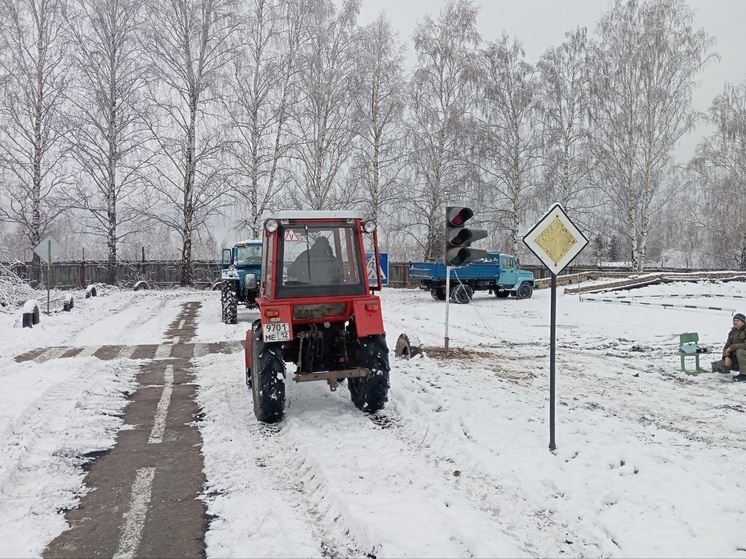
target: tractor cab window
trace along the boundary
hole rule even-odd
[[[236,264],[248,264],[250,263],[257,264],[261,263],[262,248],[261,244],[254,244],[256,245],[241,246],[237,247]]]
[[[357,236],[352,224],[336,225],[326,225],[295,223],[280,228],[278,254],[282,269],[282,275],[278,274],[278,297],[301,297],[311,295],[333,295],[364,294],[366,290]]]

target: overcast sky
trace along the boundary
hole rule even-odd
[[[482,0],[479,20],[479,30],[485,40],[494,40],[504,31],[522,41],[528,62],[535,63],[546,50],[561,43],[566,32],[578,26],[585,26],[593,36],[600,14],[607,10],[606,0]],[[695,28],[703,28],[717,40],[717,51],[721,57],[720,62],[712,65],[700,75],[701,84],[694,96],[695,109],[706,111],[712,98],[721,92],[725,82],[741,83],[746,80],[746,0],[688,0],[688,4],[695,12]],[[359,23],[364,25],[374,20],[381,12],[385,12],[410,48],[410,61],[414,57],[411,46],[411,36],[416,23],[425,14],[437,15],[443,3],[439,0],[363,0]],[[680,160],[686,160],[693,154],[696,144],[707,131],[702,127],[683,141],[677,155]]]

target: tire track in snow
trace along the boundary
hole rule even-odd
[[[223,476],[210,471],[217,466],[209,463],[210,453],[205,453],[207,476],[206,498],[209,514],[215,515],[216,510],[227,510],[231,500],[241,494],[250,494],[256,496],[251,518],[243,525],[234,518],[217,517],[207,530],[206,539],[208,553],[220,555],[220,550],[210,550],[211,530],[226,529],[228,523],[230,532],[243,531],[241,535],[246,541],[245,553],[255,556],[276,555],[282,551],[256,547],[273,538],[276,534],[262,534],[266,527],[277,526],[293,534],[293,541],[300,540],[302,546],[307,546],[298,555],[329,557],[358,557],[366,555],[353,547],[330,536],[308,493],[308,485],[312,480],[306,478],[302,454],[287,441],[285,424],[270,426],[259,424],[254,417],[250,393],[243,382],[236,382],[236,376],[231,371],[215,382],[198,377],[201,387],[197,399],[205,413],[200,428],[205,442],[225,446],[226,442],[219,440],[229,437],[231,446],[225,451],[234,455],[224,453],[222,459],[240,464],[240,472],[233,471]],[[218,359],[211,356],[200,361]],[[283,552],[293,554],[290,549]]]
[[[93,338],[99,339],[103,330],[109,332],[112,339],[116,339],[118,343],[128,343],[131,335],[143,330],[147,325],[155,320],[160,320],[161,314],[168,304],[174,301],[173,297],[163,293],[147,294],[139,292],[134,292],[124,301],[118,300],[113,308],[91,307],[86,308],[89,319],[87,325],[71,332],[65,338],[63,344],[82,345],[87,345],[88,332],[94,332]],[[128,320],[124,324],[123,320]]]
[[[126,404],[126,393],[133,387],[135,371],[121,366],[122,374],[110,376],[109,382],[90,384],[90,369],[80,369],[65,380],[47,388],[26,405],[22,413],[0,436],[4,440],[8,441],[3,450],[5,455],[0,472],[0,516],[8,526],[26,516],[40,513],[17,505],[15,495],[19,496],[21,503],[28,503],[28,493],[37,494],[36,502],[45,504],[43,509],[53,516],[60,509],[71,506],[83,487],[82,480],[85,474],[79,466],[87,461],[85,455],[111,446],[122,421],[116,414],[120,413]],[[97,426],[96,438],[79,440],[74,429],[76,423],[87,433],[94,422]],[[50,485],[37,483],[40,477],[55,480],[50,493]],[[57,428],[61,417],[63,424],[73,428],[60,433]]]
[[[523,552],[518,541],[495,521],[494,515],[489,514],[453,489],[451,481],[440,466],[423,458],[422,453],[412,451],[389,426],[391,414],[385,411],[369,416],[361,414],[349,401],[349,394],[346,387],[340,390],[344,403],[337,406],[310,405],[308,410],[292,410],[285,421],[291,426],[285,432],[293,447],[302,449],[307,476],[317,481],[312,495],[327,524],[353,538],[357,547],[366,550],[370,556],[415,556],[428,554],[422,543],[411,537],[415,534],[446,555],[467,557],[502,555],[521,556]],[[402,509],[429,510],[428,518],[421,523],[412,518],[385,518],[380,507],[358,503],[365,500],[365,486],[358,487],[357,477],[362,480],[377,480],[377,500],[385,500],[388,487],[390,500],[412,503]],[[381,545],[386,540],[400,546],[391,549]],[[336,477],[340,464],[347,465],[343,474]],[[409,536],[389,535],[394,528]],[[330,455],[335,457],[332,463],[327,463]]]
[[[485,463],[468,464],[468,459],[483,454],[490,445],[483,445],[470,431],[464,417],[451,417],[449,405],[444,404],[443,393],[450,389],[451,379],[446,379],[437,366],[429,367],[418,379],[416,375],[407,375],[416,390],[409,392],[406,405],[396,405],[381,412],[382,417],[376,421],[392,431],[407,447],[412,454],[429,463],[441,474],[443,481],[458,491],[476,507],[499,523],[503,523],[502,509],[509,510],[508,518],[528,519],[527,523],[506,525],[510,534],[518,534],[519,540],[526,542],[542,542],[548,538],[555,545],[529,543],[528,551],[535,556],[556,556],[561,553],[584,556],[596,556],[601,548],[595,542],[582,542],[571,529],[556,521],[546,509],[546,503],[532,502],[531,498],[507,477],[491,472]],[[495,382],[486,375],[468,376],[464,375],[458,378],[459,392],[466,394],[478,394],[487,390],[485,385]],[[434,410],[448,418],[444,426],[437,423],[421,424],[420,419],[425,413]],[[502,458],[487,450],[488,459],[499,462]],[[570,548],[568,541],[582,543]],[[468,406],[458,405],[456,409],[468,409]],[[532,406],[535,402],[526,401],[526,407]],[[511,386],[512,396],[516,396],[515,389]],[[500,382],[513,382],[501,378]]]

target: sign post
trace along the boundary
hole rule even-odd
[[[552,452],[556,449],[555,434],[555,371],[556,337],[556,299],[557,275],[583,250],[589,241],[571,221],[560,204],[554,204],[550,209],[523,238],[524,243],[542,262],[549,270],[551,274],[550,327],[550,379],[549,418],[550,436],[549,447]]]
[[[50,290],[51,264],[54,259],[58,258],[63,251],[63,247],[54,239],[50,236],[43,240],[34,248],[34,252],[47,264],[47,315],[50,315]]]

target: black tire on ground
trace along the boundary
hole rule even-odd
[[[404,357],[406,360],[421,354],[421,348],[419,340],[415,335],[401,334],[397,340],[395,351],[395,357]]]
[[[135,291],[144,290],[148,290],[150,287],[148,283],[147,282],[143,280],[139,280],[134,284],[133,289]]]
[[[500,290],[496,290],[494,293],[497,298],[506,298],[508,297],[510,293],[508,291]]]
[[[38,305],[35,305],[34,308],[31,319],[32,320],[32,324],[35,325],[39,324],[40,320],[40,309]]]
[[[524,282],[526,283],[522,283],[516,291],[516,299],[526,299],[531,297],[533,292],[533,288],[530,283]]]
[[[473,292],[472,288],[467,285],[459,284],[452,289],[451,294],[451,299],[455,302],[459,304],[468,304],[471,300],[473,296]]]
[[[361,350],[361,365],[369,370],[368,377],[350,377],[348,381],[351,398],[356,407],[365,412],[372,413],[383,408],[388,398],[390,365],[389,367],[388,350],[384,335],[375,335],[359,339]]]
[[[255,415],[258,421],[266,423],[275,423],[283,419],[285,402],[285,385],[286,369],[282,349],[282,343],[263,343],[261,332],[261,320],[255,320],[252,324],[252,347],[251,390]]]
[[[446,297],[445,289],[443,288],[431,288],[430,291],[431,296],[434,300],[441,301],[445,301]]]
[[[86,289],[86,298],[95,297],[96,297],[97,293],[96,288],[95,286],[90,286],[90,287]]]
[[[237,296],[231,284],[225,283],[222,288],[221,295],[222,318],[222,322],[226,324],[237,324]]]

